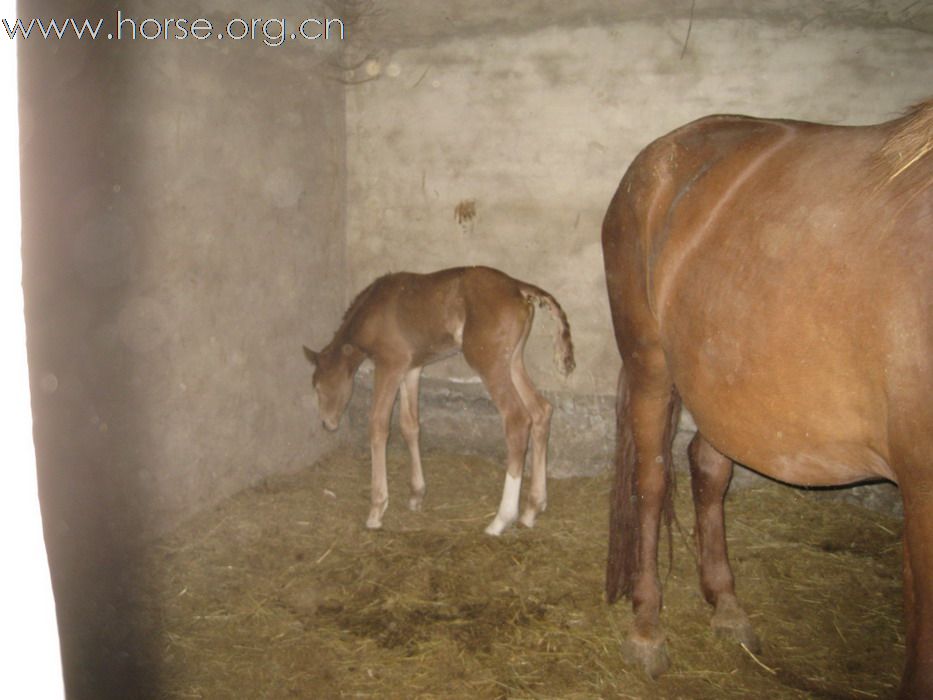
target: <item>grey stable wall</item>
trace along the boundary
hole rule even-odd
[[[308,403],[310,375],[299,346],[314,339],[314,327],[333,326],[341,316],[346,294],[344,88],[334,75],[332,50],[304,45],[271,48],[258,43],[57,40],[20,42],[24,250],[26,314],[41,499],[62,637],[68,696],[84,698],[143,698],[158,692],[151,670],[134,665],[146,637],[121,610],[120,574],[136,543],[270,474],[309,465],[341,438],[323,432]],[[215,3],[125,3],[119,5],[125,16],[225,17]],[[115,17],[113,3],[58,3],[55,17]],[[20,17],[49,17],[47,3],[21,3]]]
[[[691,16],[691,2],[585,2],[556,9],[531,1],[507,8],[480,2],[469,15],[462,1],[444,7],[448,22],[432,35],[421,29],[404,30],[397,12],[370,20],[372,43],[365,62],[355,71],[360,83],[347,90],[349,285],[355,291],[390,269],[425,271],[456,265],[488,264],[540,285],[557,295],[568,314],[577,351],[577,370],[568,381],[561,379],[552,363],[550,319],[540,313],[526,353],[530,372],[557,405],[551,443],[553,473],[581,473],[604,469],[612,448],[612,403],[619,363],[611,332],[599,241],[601,220],[617,184],[634,155],[650,141],[677,126],[707,113],[728,112],[853,124],[886,120],[933,92],[933,12],[927,4],[778,2],[736,3],[699,0]],[[447,395],[461,395],[474,374],[459,358],[434,366],[426,374],[441,381],[436,411],[446,411]],[[443,425],[426,426],[421,435],[431,439],[430,427],[460,445],[468,417],[456,408]],[[475,202],[476,217],[460,222],[454,212],[460,202]]]

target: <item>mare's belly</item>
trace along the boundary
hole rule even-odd
[[[877,478],[896,480],[887,462],[851,424],[843,423],[835,426],[814,416],[809,420],[781,420],[767,414],[749,409],[732,411],[718,409],[707,400],[684,396],[684,402],[693,415],[699,431],[721,452],[736,461],[774,479],[797,485],[812,486],[842,485]],[[718,406],[728,403],[729,397],[720,394]]]

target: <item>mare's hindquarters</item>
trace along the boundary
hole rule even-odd
[[[657,564],[657,550],[662,518],[669,527],[672,514],[671,459],[672,425],[679,405],[661,344],[658,326],[648,305],[643,252],[640,247],[640,228],[646,219],[645,203],[652,198],[640,176],[644,154],[630,167],[604,219],[602,238],[607,285],[615,335],[623,366],[618,380],[616,472],[610,503],[611,515],[606,590],[610,603],[620,595],[631,595],[635,617],[628,643],[628,650],[653,677],[666,670],[669,663],[659,621],[661,590]]]

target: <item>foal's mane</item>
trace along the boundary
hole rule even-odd
[[[927,158],[933,156],[933,96],[909,108],[901,118],[897,120],[896,126],[883,145],[880,154],[884,169],[886,182],[890,182],[912,167]]]
[[[358,293],[344,313],[341,324],[334,337],[330,344],[334,344],[339,338],[342,343],[347,333],[351,332],[360,310],[366,306],[373,292],[379,284],[392,273],[388,273],[379,277]]]

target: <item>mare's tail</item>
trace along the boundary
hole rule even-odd
[[[605,586],[607,601],[611,604],[621,597],[631,597],[634,584],[642,563],[639,553],[640,527],[637,475],[637,455],[630,412],[630,392],[624,366],[619,375],[616,406],[617,427],[614,478],[610,493],[610,517],[608,553]],[[668,570],[672,568],[673,554],[672,525],[676,520],[673,499],[676,487],[672,453],[672,444],[679,420],[681,403],[677,391],[672,391],[667,422],[664,435],[662,460],[666,483],[661,508],[661,514],[668,541]]]

